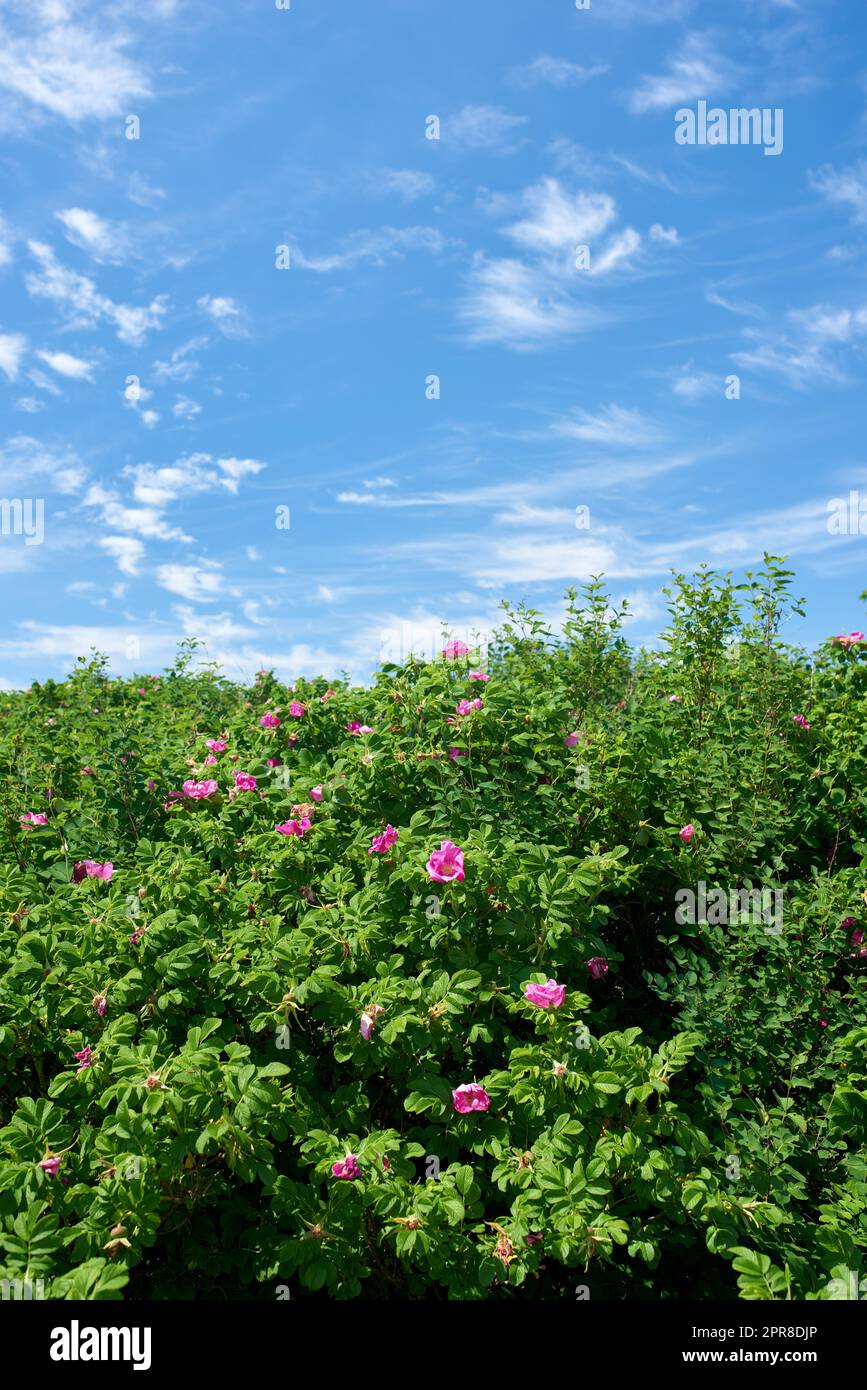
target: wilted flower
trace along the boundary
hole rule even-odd
[[[199,782],[189,779],[182,784],[182,790],[185,796],[191,799],[206,799],[218,791],[218,784],[216,780],[208,779]]]
[[[566,989],[565,985],[559,984],[554,979],[550,979],[544,984],[530,982],[525,988],[524,997],[527,1001],[541,1008],[560,1008],[565,1000]]]
[[[448,750],[448,758],[454,760],[467,756],[467,751],[455,746],[451,746]]]
[[[74,1053],[75,1060],[79,1063],[77,1070],[77,1074],[91,1066],[92,1057],[92,1050],[90,1045],[86,1045],[82,1051]]]
[[[358,1164],[357,1156],[351,1153],[346,1155],[343,1159],[332,1164],[332,1173],[334,1177],[340,1179],[353,1180],[361,1177],[361,1171]]]
[[[793,716],[793,722],[803,728],[809,730],[811,726],[803,714],[797,714]]]
[[[99,1017],[103,1017],[105,1014],[107,1002],[107,997],[103,994],[96,994],[92,1000],[92,1005],[96,1011]]]
[[[694,825],[691,822],[682,827],[678,833],[681,840],[688,845],[691,841],[696,833]]]
[[[399,837],[399,832],[392,826],[388,824],[383,832],[373,838],[368,854],[379,853],[387,853],[390,848],[396,843]]]
[[[464,881],[464,855],[463,850],[451,841],[447,839],[442,841],[440,849],[432,852],[426,866],[429,878],[436,882]]]
[[[81,775],[85,775],[94,776],[95,772],[93,768],[89,765],[85,765],[85,767],[80,770]]]
[[[257,786],[257,781],[253,776],[240,771],[234,771],[234,780],[235,786],[241,790],[247,791],[256,790]]]
[[[39,1162],[37,1166],[45,1172],[50,1178],[57,1178],[62,1162],[62,1156],[51,1156]]]
[[[464,1083],[452,1091],[453,1107],[456,1112],[462,1114],[480,1111],[488,1111],[490,1104],[490,1097],[483,1087],[476,1083]]]
[[[542,1241],[543,1239],[543,1232],[529,1232],[525,1238],[525,1243],[529,1246],[531,1246]]]
[[[326,702],[335,697],[335,692],[329,688],[320,698],[320,702],[322,703]]]
[[[576,746],[578,742],[587,738],[587,735],[583,732],[579,730],[567,734],[564,738],[564,742],[565,746],[571,748]]]
[[[596,956],[591,958],[586,962],[587,968],[591,978],[595,980],[601,980],[608,971],[609,965],[605,957]]]

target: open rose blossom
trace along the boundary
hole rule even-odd
[[[80,882],[85,878],[98,879],[109,882],[113,874],[113,865],[110,861],[99,863],[88,859],[76,863],[73,870],[73,881]]]
[[[591,958],[586,962],[588,973],[593,980],[599,980],[603,979],[609,968],[607,960],[603,957],[596,956]]]
[[[266,728],[275,728],[279,726],[281,721],[278,715],[274,712],[268,712],[261,717],[259,722],[261,727]]]
[[[359,735],[373,733],[373,727],[360,724],[358,721],[354,720],[348,722],[345,727],[352,734]]]
[[[569,748],[575,747],[585,736],[581,731],[574,731],[564,736],[564,745]]]
[[[446,839],[442,841],[440,849],[432,852],[426,866],[429,878],[436,882],[464,881],[464,851],[451,841]]]
[[[300,819],[291,819],[281,824],[275,826],[276,832],[286,836],[291,836],[302,837],[311,827],[311,821],[305,817]]]
[[[358,1164],[357,1156],[351,1153],[346,1155],[343,1159],[332,1164],[332,1174],[335,1178],[347,1180],[353,1180],[361,1177],[361,1171]]]
[[[793,722],[804,729],[809,730],[811,726],[803,714],[797,714],[793,716]]]
[[[224,752],[227,746],[227,740],[220,738],[210,739],[205,740],[205,745],[211,754],[216,754]]]
[[[256,790],[257,786],[257,781],[253,776],[240,771],[234,771],[234,778],[235,786],[241,790],[249,791]]]
[[[441,654],[448,660],[452,660],[466,655],[470,650],[469,646],[461,641],[457,640],[450,640],[442,650]]]
[[[565,985],[559,984],[550,978],[546,984],[530,983],[525,987],[524,997],[528,1002],[542,1008],[560,1008],[565,1000],[566,990]]]
[[[305,706],[297,700],[293,700],[290,704],[289,709],[290,716],[294,718],[303,718],[305,714]]]
[[[488,1111],[490,1104],[490,1097],[483,1087],[476,1083],[464,1083],[452,1091],[453,1109],[460,1114],[475,1112]]]
[[[399,837],[399,832],[392,826],[388,824],[383,832],[373,838],[368,854],[379,853],[387,853],[390,848],[396,843]]]
[[[38,1167],[44,1171],[50,1178],[57,1178],[62,1162],[62,1156],[51,1156],[39,1162]]]
[[[845,650],[862,643],[865,639],[864,633],[860,631],[854,631],[848,635],[842,634],[838,635],[833,638],[833,643],[841,645]]]
[[[182,784],[182,790],[185,796],[191,799],[206,799],[218,791],[218,784],[216,780],[208,779],[198,782],[193,779],[189,779]]]
[[[485,671],[477,670],[479,671],[472,671],[468,672],[468,679],[477,681],[486,682],[491,678]]]
[[[476,698],[472,700],[462,699],[456,707],[455,713],[459,715],[464,716],[474,710],[478,710],[482,708],[482,699]]]
[[[682,827],[678,833],[680,838],[684,844],[690,844],[696,832],[693,823],[688,823]]]
[[[28,812],[19,817],[21,825],[27,825],[39,827],[43,827],[47,825],[47,813],[42,813]]]

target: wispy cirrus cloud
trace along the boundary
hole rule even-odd
[[[91,210],[74,207],[54,213],[64,228],[67,239],[74,245],[86,251],[98,262],[120,264],[129,256],[129,246],[127,234],[123,229],[110,223]]]
[[[470,104],[446,119],[443,124],[442,140],[450,146],[467,151],[486,150],[496,154],[508,154],[519,148],[523,140],[518,134],[527,123],[527,117],[511,113],[499,106]]]
[[[69,328],[93,328],[103,320],[111,323],[121,341],[136,347],[144,342],[149,332],[162,326],[167,310],[167,296],[159,294],[148,305],[139,306],[117,303],[99,292],[93,279],[65,267],[48,244],[30,240],[27,247],[40,268],[25,275],[25,286],[32,297],[45,298],[54,304]]]
[[[669,60],[665,71],[660,74],[644,76],[628,97],[628,108],[636,114],[673,107],[702,98],[713,98],[731,87],[738,75],[739,69],[721,51],[716,37],[706,33],[692,32],[687,34],[680,47]]]
[[[790,311],[781,327],[771,333],[748,329],[745,334],[750,346],[730,355],[738,365],[776,376],[794,389],[803,391],[827,384],[846,385],[851,379],[845,360],[867,335],[867,304],[852,308],[820,304],[804,310]]]
[[[839,170],[828,164],[808,173],[809,185],[831,203],[848,208],[857,224],[867,222],[867,160],[860,160],[854,165]]]
[[[385,265],[389,260],[402,257],[410,252],[422,252],[438,256],[456,243],[435,227],[419,225],[403,228],[387,226],[377,230],[358,230],[347,237],[341,249],[328,255],[310,256],[297,249],[293,255],[293,261],[302,268],[320,273],[330,273],[351,268],[365,262],[375,265]]]
[[[512,81],[522,87],[531,88],[540,85],[548,85],[556,87],[569,87],[579,85],[608,72],[608,66],[604,64],[586,65],[576,64],[562,58],[541,54],[529,64],[511,69],[509,76]]]

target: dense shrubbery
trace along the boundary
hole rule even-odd
[[[771,561],[742,589],[708,572],[672,585],[670,626],[659,652],[634,656],[598,585],[569,600],[565,633],[555,639],[531,610],[509,611],[479,680],[477,652],[383,668],[369,689],[300,680],[290,692],[267,673],[242,690],[182,656],[160,679],[108,680],[103,660],[82,661],[68,680],[1,697],[0,738],[3,811],[0,869],[0,1278],[43,1280],[48,1298],[274,1298],[278,1296],[526,1298],[623,1298],[851,1296],[867,1242],[867,950],[862,949],[867,857],[867,644],[829,641],[812,661],[781,644],[790,575]],[[782,893],[782,930],[747,909],[677,921],[676,894],[698,888]],[[464,852],[439,860],[443,840]]]

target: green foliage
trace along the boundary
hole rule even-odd
[[[291,693],[268,672],[244,689],[199,666],[190,647],[163,676],[114,681],[97,653],[66,679],[0,697],[0,1278],[44,1280],[47,1297],[75,1299],[336,1297],[570,1298],[586,1283],[593,1298],[842,1298],[861,1288],[867,1234],[867,961],[856,938],[867,912],[867,648],[828,643],[811,659],[783,644],[792,576],[773,557],[741,587],[709,571],[674,578],[663,647],[633,654],[599,580],[567,596],[565,625],[556,636],[531,609],[508,609],[481,683],[470,678],[482,655],[384,666],[367,689],[300,679]],[[426,861],[446,838],[465,851],[464,881],[432,881]],[[458,1114],[452,1092],[470,1082],[485,1088],[490,1108]],[[563,1006],[544,1009],[524,998],[528,985],[566,984]],[[171,794],[211,776],[219,789],[200,800]],[[75,870],[86,860],[114,864],[110,882]],[[399,833],[385,853],[368,852],[386,823]],[[282,836],[274,827],[307,818],[303,836]],[[701,908],[690,916],[675,909],[687,889]],[[234,772],[253,775],[256,789],[235,789]],[[783,904],[777,916],[757,915],[756,902]],[[457,715],[457,702],[478,697],[483,708]],[[227,741],[208,766],[206,738]],[[359,1177],[333,1174],[353,1154]],[[263,729],[262,714],[278,709],[281,725]]]

